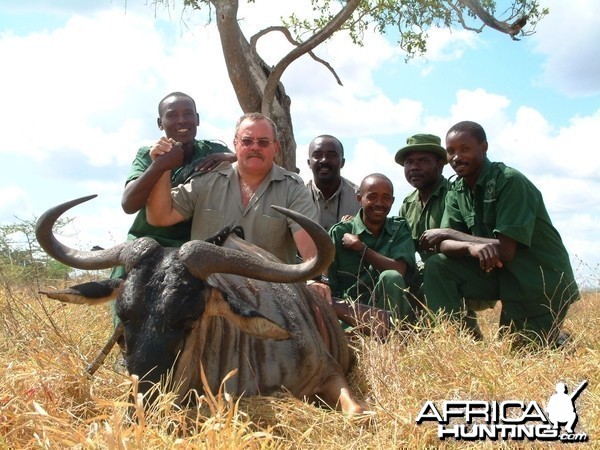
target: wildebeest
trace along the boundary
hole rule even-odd
[[[116,298],[116,313],[124,327],[125,361],[129,372],[153,383],[160,381],[172,369],[171,388],[176,389],[180,401],[192,389],[202,392],[201,367],[205,373],[209,388],[215,393],[227,373],[237,368],[237,374],[225,382],[226,390],[233,395],[266,395],[283,388],[299,398],[319,398],[333,406],[338,404],[345,413],[360,413],[364,409],[352,396],[345,378],[353,363],[354,357],[331,306],[317,296],[313,296],[302,281],[320,274],[330,263],[334,251],[330,238],[322,227],[298,213],[278,207],[273,208],[303,225],[318,247],[317,258],[295,265],[284,264],[269,253],[233,235],[229,235],[222,246],[203,241],[191,241],[178,248],[164,248],[151,238],[141,238],[120,244],[106,250],[82,251],[70,248],[58,241],[52,231],[54,223],[67,210],[94,197],[93,195],[66,202],[50,209],[39,218],[36,229],[37,241],[49,255],[67,265],[78,269],[95,270],[124,265],[128,274],[124,280],[108,280],[81,284],[65,290],[42,292],[50,297],[64,302],[94,305]],[[144,383],[139,389],[143,392],[149,387]]]

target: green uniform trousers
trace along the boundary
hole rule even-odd
[[[424,273],[424,287],[427,305],[432,312],[442,311],[452,316],[459,317],[464,314],[465,306],[465,298],[470,299],[469,304],[478,301],[484,305],[489,301],[501,300],[502,304],[500,319],[500,334],[513,333],[519,333],[521,337],[517,344],[537,343],[552,344],[556,339],[569,307],[569,303],[561,303],[557,305],[550,305],[543,299],[538,300],[525,298],[517,300],[510,300],[502,299],[500,294],[501,286],[497,270],[487,273],[482,271],[477,260],[469,257],[459,258],[449,258],[442,254],[437,254],[428,258]],[[531,313],[532,309],[531,305],[526,309],[523,302],[539,302],[539,307],[534,308],[535,314]]]
[[[374,286],[369,305],[390,311],[394,317],[400,320],[406,320],[411,319],[414,315],[412,308],[405,295],[405,283],[404,278],[397,270],[386,270],[380,273]],[[366,303],[361,296],[360,302]]]

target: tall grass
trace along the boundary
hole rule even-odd
[[[571,309],[565,325],[572,334],[572,341],[562,350],[544,350],[534,353],[514,353],[508,343],[495,338],[499,312],[496,308],[479,314],[486,341],[476,343],[447,324],[429,332],[409,335],[396,332],[385,344],[364,336],[353,341],[359,362],[349,377],[353,390],[375,413],[375,418],[368,424],[294,398],[284,393],[272,397],[234,398],[223,392],[208,393],[200,397],[197,408],[179,409],[168,392],[160,393],[158,403],[145,412],[135,395],[136,379],[113,370],[116,354],[115,349],[92,378],[84,370],[109,337],[112,325],[108,308],[67,305],[43,298],[32,289],[15,289],[6,285],[0,292],[0,448],[86,448],[129,449],[134,448],[285,449],[548,448],[559,447],[560,443],[504,441],[490,442],[443,441],[438,438],[436,425],[426,422],[418,426],[415,420],[426,400],[508,400],[535,401],[544,407],[557,382],[565,382],[571,389],[585,379],[590,382],[576,402],[580,420],[575,431],[588,433],[590,440],[576,447],[600,448],[600,333],[599,292],[588,292]]]

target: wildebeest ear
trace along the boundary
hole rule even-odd
[[[45,294],[50,298],[58,300],[62,302],[76,304],[98,305],[114,299],[117,297],[125,281],[119,278],[99,281],[89,282],[73,286],[64,290],[38,291],[42,294]]]
[[[291,337],[289,332],[257,311],[248,307],[243,303],[235,299],[229,298],[219,290],[214,288],[208,288],[211,290],[207,293],[205,315],[220,316],[226,318],[240,328],[243,332],[258,338],[279,340],[288,339]]]

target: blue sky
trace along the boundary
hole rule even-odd
[[[297,146],[297,164],[304,178],[311,177],[305,164],[308,142],[317,134],[332,133],[344,141],[347,162],[342,174],[358,183],[367,174],[380,171],[394,180],[396,199],[394,214],[411,189],[392,156],[413,133],[428,132],[442,136],[458,120],[474,120],[485,126],[490,144],[489,157],[522,170],[541,190],[554,223],[562,235],[581,283],[598,288],[600,256],[600,150],[597,137],[600,124],[600,2],[589,0],[542,0],[552,11],[533,35],[518,42],[489,29],[480,34],[460,30],[448,31],[431,30],[427,56],[406,63],[392,36],[367,35],[364,48],[355,47],[341,35],[318,48],[316,53],[333,66],[345,85],[339,87],[326,69],[307,57],[295,61],[282,79],[291,100]],[[55,203],[96,192],[100,197],[70,212],[76,219],[65,241],[82,249],[95,245],[110,246],[124,239],[132,218],[119,207],[124,181],[137,148],[161,137],[156,126],[156,104],[166,93],[181,89],[196,98],[201,119],[198,137],[232,141],[234,123],[241,113],[226,73],[217,32],[196,15],[181,20],[179,11],[152,8],[145,0],[30,1],[0,4],[0,55],[2,70],[0,122],[3,133],[0,149],[4,162],[0,190],[0,223],[9,223],[37,216]],[[291,2],[297,12],[309,1],[258,0],[253,7],[241,13],[243,27],[252,33],[278,19]],[[259,52],[272,64],[290,48],[280,36],[270,36],[259,43]]]

